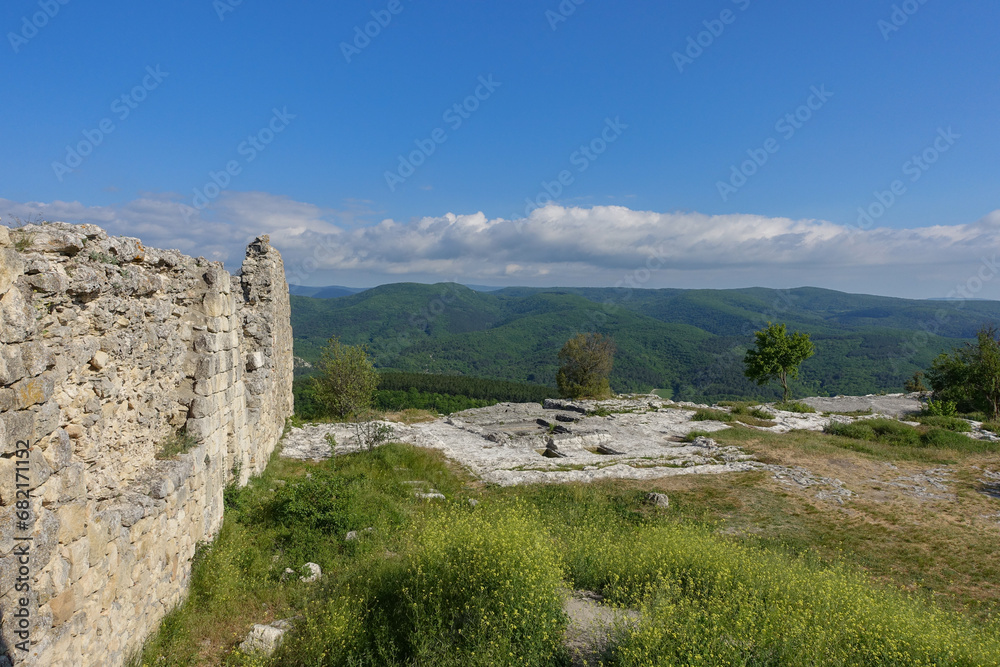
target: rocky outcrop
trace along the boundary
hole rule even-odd
[[[263,470],[291,412],[293,363],[288,292],[281,257],[264,236],[249,245],[240,275],[230,276],[220,263],[144,246],[138,239],[111,237],[96,226],[57,223],[0,230],[0,602],[0,655],[7,653],[15,664],[119,666],[184,596],[197,543],[211,539],[222,523],[224,485]],[[167,442],[177,446],[171,457],[161,450]],[[28,550],[26,575],[19,553]]]

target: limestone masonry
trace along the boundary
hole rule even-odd
[[[224,487],[263,470],[292,411],[293,356],[288,292],[281,256],[262,236],[249,245],[240,275],[230,276],[219,263],[143,246],[136,238],[112,237],[96,226],[53,223],[0,230],[0,633],[0,653],[16,664],[72,667],[121,665],[186,593],[195,546],[214,537],[222,522]],[[30,519],[18,515],[17,481],[30,491]],[[165,441],[187,442],[187,450],[167,460],[157,457]],[[30,651],[23,652],[21,612],[29,609]],[[19,571],[26,547],[29,574]],[[18,445],[28,449],[26,457],[17,457]]]

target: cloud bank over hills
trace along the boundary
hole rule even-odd
[[[356,202],[342,210],[334,210],[262,192],[227,192],[199,211],[172,194],[149,194],[125,203],[92,207],[75,202],[16,202],[0,198],[0,216],[9,224],[8,215],[97,224],[116,234],[140,237],[146,243],[220,260],[235,268],[242,258],[241,248],[254,236],[267,232],[284,255],[290,283],[372,285],[381,283],[454,281],[501,285],[675,287],[816,286],[847,291],[919,298],[1000,298],[1000,268],[995,263],[1000,252],[1000,209],[967,224],[902,229],[850,227],[820,220],[796,220],[746,214],[708,215],[692,212],[659,213],[612,206],[581,208],[548,204],[522,219],[489,218],[480,212],[368,223],[377,216]]]

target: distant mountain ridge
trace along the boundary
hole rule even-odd
[[[819,288],[713,290],[513,287],[485,293],[452,283],[434,284],[398,283],[335,298],[291,297],[295,354],[313,362],[329,335],[338,335],[346,344],[366,343],[378,367],[402,371],[456,374],[553,385],[559,347],[576,332],[595,330],[615,337],[618,347],[611,387],[619,391],[667,390],[676,400],[714,400],[752,396],[774,398],[773,389],[757,387],[742,376],[742,358],[756,331],[771,321],[786,323],[790,330],[810,332],[818,352],[804,364],[795,388],[800,395],[862,394],[902,390],[902,383],[916,371],[926,368],[937,354],[970,340],[981,325],[1000,321],[1000,301],[943,302],[848,294]]]
[[[289,295],[316,298],[336,298],[358,293],[363,291],[368,288],[355,288],[340,286],[324,286],[320,287],[295,285],[289,284]]]
[[[306,286],[289,284],[289,294],[296,296],[302,296],[314,298],[337,298],[354,294],[359,293],[372,288],[356,288],[340,286]],[[495,292],[504,289],[503,287],[468,284],[463,286],[478,292]]]

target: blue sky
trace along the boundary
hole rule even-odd
[[[614,284],[658,258],[644,287],[812,286],[904,296],[943,297],[971,279],[1000,244],[1000,46],[996,39],[1000,5],[986,0],[947,3],[940,0],[767,3],[757,0],[651,2],[582,0],[429,3],[421,0],[268,3],[252,0],[200,0],[84,3],[79,0],[10,0],[0,10],[0,81],[6,94],[0,110],[0,213],[101,224],[112,231],[239,265],[240,246],[254,234],[269,233],[285,255],[293,283],[367,285],[405,280],[509,284]],[[999,282],[980,277],[979,298],[1000,298]]]

